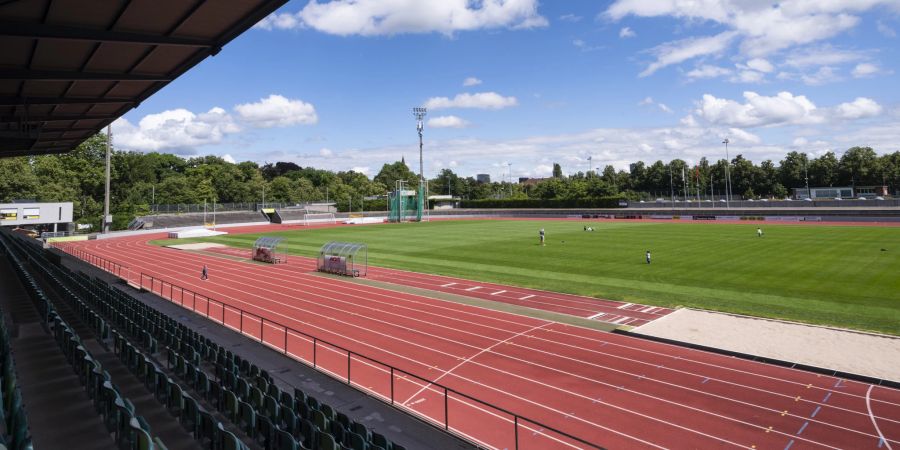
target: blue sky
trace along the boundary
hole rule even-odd
[[[555,161],[568,173],[607,164],[622,168],[636,160],[722,158],[722,137],[731,139],[730,152],[758,161],[796,150],[817,154],[868,144],[881,153],[900,151],[900,93],[898,89],[900,13],[899,0],[790,0],[769,4],[752,0],[619,0],[615,2],[511,0],[294,0],[126,115],[113,128],[117,148],[174,152],[184,156],[210,154],[260,162],[293,161],[303,166],[376,174],[382,164],[404,157],[417,170],[417,137],[411,107],[427,105],[425,165],[428,176],[447,166],[465,176],[486,172],[499,179],[511,163],[513,176],[546,176]]]

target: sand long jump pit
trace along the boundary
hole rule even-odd
[[[690,309],[681,309],[632,330],[632,333],[668,339],[829,369],[900,382],[900,337],[796,323],[777,320]]]

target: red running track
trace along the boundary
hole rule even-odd
[[[900,391],[887,388],[648,341],[331,279],[276,266],[265,266],[152,246],[145,241],[162,237],[158,234],[64,244],[85,249],[130,268],[165,280],[256,315],[314,335],[332,343],[562,431],[609,448],[842,448],[865,449],[900,448]],[[519,449],[579,448],[569,440],[526,422],[512,429],[511,418],[482,404],[452,394],[445,400],[443,391],[405,375],[385,379],[385,367],[354,356],[349,359],[355,385],[385,398],[392,379],[395,385],[394,397],[400,406],[442,424],[446,418],[451,430],[493,448],[514,448],[514,430],[518,430]],[[311,348],[300,335],[257,322],[244,328],[246,333],[307,362]],[[319,367],[339,377],[347,376],[348,355],[319,345]],[[199,281],[200,265],[209,265],[210,280]],[[222,308],[222,317],[234,328],[236,316]]]
[[[513,286],[464,279],[440,275],[434,275],[381,267],[369,266],[366,278],[389,283],[516,305],[577,316],[620,325],[639,326],[668,314],[673,311],[667,308],[615,301]],[[287,266],[305,271],[316,270],[316,259],[292,255],[287,258]],[[251,250],[229,247],[212,247],[203,251],[218,253],[250,259]]]

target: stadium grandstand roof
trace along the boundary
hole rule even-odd
[[[68,152],[209,56],[217,54],[223,46],[284,4],[288,0],[0,0],[0,157]]]

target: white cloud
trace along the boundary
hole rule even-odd
[[[792,48],[826,40],[855,27],[861,22],[859,14],[881,7],[890,7],[899,12],[897,0],[784,0],[780,2],[769,2],[746,0],[616,0],[602,15],[605,19],[617,21],[627,16],[648,17],[671,17],[682,20],[689,25],[705,22],[710,22],[725,30],[714,39],[710,37],[684,39],[663,44],[651,50],[658,58],[642,72],[643,76],[650,75],[660,68],[694,58],[720,54],[735,41],[739,42],[740,53],[746,57],[758,58]],[[760,72],[769,73],[757,67],[751,67]],[[884,29],[883,33],[890,34],[893,30]]]
[[[787,55],[784,62],[785,65],[797,68],[801,68],[819,66],[833,66],[862,60],[868,58],[868,52],[838,48],[828,45],[823,46],[809,47],[794,51]]]
[[[805,96],[782,92],[770,97],[744,91],[744,103],[715,97],[707,94],[697,103],[697,107],[691,115],[685,118],[695,123],[695,116],[710,124],[741,128],[768,127],[775,126],[828,124],[836,121],[855,120],[880,115],[883,109],[878,103],[871,99],[862,97],[856,98],[853,102],[843,103],[831,108],[819,108]]]
[[[877,29],[882,35],[886,37],[893,38],[897,35],[894,29],[889,26],[885,24],[879,19],[877,22]]]
[[[770,73],[774,71],[774,66],[770,62],[765,59],[761,58],[755,58],[747,61],[746,66],[756,71],[764,73]]]
[[[638,106],[644,106],[655,105],[662,111],[668,113],[672,113],[672,111],[666,104],[657,102],[651,97],[649,96],[638,102]]]
[[[805,84],[815,86],[826,84],[832,82],[838,81],[841,79],[837,74],[834,68],[828,66],[824,66],[819,68],[816,72],[808,74],[802,74],[800,78]]]
[[[114,142],[118,148],[141,151],[173,151],[180,154],[195,154],[195,147],[219,143],[229,134],[237,133],[241,129],[223,108],[215,107],[204,113],[196,114],[185,109],[167,110],[159,113],[146,115],[135,126],[123,117],[113,122]]]
[[[689,79],[700,79],[715,78],[732,74],[732,70],[727,68],[711,65],[703,65],[688,72],[686,75]]]
[[[651,75],[660,69],[670,65],[677,64],[696,57],[719,54],[727,48],[731,41],[736,35],[732,32],[724,32],[714,36],[698,38],[689,38],[677,41],[669,42],[653,48],[647,51],[656,57],[656,61],[650,63],[646,69],[638,75],[644,77]]]
[[[273,94],[254,103],[240,104],[234,107],[239,117],[244,121],[253,126],[262,128],[279,127],[301,124],[307,125],[318,123],[318,118],[314,106],[301,100],[292,100],[279,95]]]
[[[371,175],[371,168],[367,166],[355,166],[350,169],[351,171],[369,176]]]
[[[732,77],[728,80],[734,83],[750,83],[750,84],[763,82],[765,77],[764,73],[753,70],[740,70],[736,75]]]
[[[729,128],[728,132],[728,136],[729,140],[735,144],[758,144],[762,142],[762,139],[758,136],[741,129],[737,128]]]
[[[781,92],[773,97],[762,96],[754,92],[746,91],[743,95],[746,103],[741,103],[731,100],[717,98],[708,94],[703,95],[694,114],[710,123],[735,127],[754,127],[775,125],[820,123],[823,119],[816,112],[817,106],[804,96],[795,96],[789,92]]]
[[[639,106],[650,105],[654,104],[654,100],[650,96],[646,97],[638,103]]]
[[[227,162],[232,164],[236,164],[236,160],[229,154],[224,154],[222,157],[223,160]]]
[[[662,103],[658,103],[657,105],[661,111],[668,113],[672,113],[672,110],[666,105]]]
[[[860,63],[853,68],[852,75],[856,78],[860,78],[874,75],[880,72],[879,66],[869,63]]]
[[[797,137],[799,138],[795,138],[792,142],[792,145],[796,147],[800,147],[804,146],[808,144],[808,140],[807,139],[802,137]]]
[[[882,112],[882,107],[872,99],[862,97],[858,97],[852,102],[839,104],[835,109],[835,114],[838,118],[852,120],[876,116]]]
[[[482,80],[479,79],[475,77],[467,77],[463,82],[463,86],[467,87],[474,86],[482,84]]]
[[[582,16],[580,16],[573,14],[566,14],[559,17],[559,20],[569,22],[578,22],[582,20]]]
[[[274,13],[256,25],[261,29],[291,29],[307,27],[325,33],[344,36],[353,35],[369,36],[435,32],[450,35],[458,31],[504,28],[514,29],[544,27],[548,25],[547,19],[538,14],[538,0],[484,0],[476,2],[460,0],[334,0],[327,2],[311,0],[297,13]]]
[[[631,38],[636,36],[636,33],[629,27],[624,27],[620,29],[619,36],[621,38]]]
[[[323,148],[319,150],[319,155],[323,157],[329,157],[333,156],[333,151],[327,148]]]
[[[465,93],[456,95],[453,99],[445,97],[434,97],[430,98],[425,102],[424,106],[429,109],[466,108],[486,109],[497,110],[518,105],[517,98],[512,96],[506,97],[494,92],[486,92],[473,94]]]
[[[470,123],[465,120],[453,115],[447,116],[440,116],[428,119],[428,126],[434,128],[463,128],[467,127]]]

